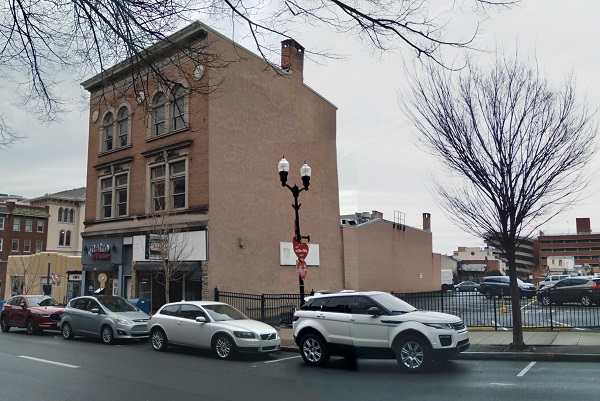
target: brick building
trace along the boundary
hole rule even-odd
[[[227,291],[254,293],[298,293],[297,270],[285,262],[294,234],[294,214],[291,195],[279,182],[277,165],[283,154],[290,163],[290,183],[301,180],[297,172],[305,161],[312,167],[313,177],[309,191],[303,193],[301,215],[303,234],[310,235],[311,249],[319,249],[306,277],[307,287],[341,288],[343,279],[336,156],[336,107],[303,83],[303,48],[292,39],[282,42],[281,66],[268,65],[262,59],[202,24],[197,22],[172,35],[171,40],[206,44],[206,54],[218,54],[220,59],[235,60],[225,68],[214,68],[189,60],[177,65],[167,64],[176,58],[165,48],[165,69],[177,83],[167,88],[151,81],[146,93],[136,92],[125,83],[131,78],[129,63],[121,63],[104,74],[88,79],[83,85],[90,93],[90,114],[86,208],[82,258],[84,293],[103,286],[114,294],[150,298],[154,309],[165,301],[159,270],[162,262],[155,252],[180,239],[189,246],[187,253],[168,258],[179,261],[187,274],[183,280],[172,283],[170,299],[210,299],[214,287]],[[170,234],[155,235],[155,217],[167,211]],[[187,89],[195,82],[219,89],[215,93],[203,94]],[[135,101],[141,97],[151,100],[152,110],[146,110]],[[275,77],[273,67],[281,76]]]
[[[49,215],[48,207],[41,207],[18,203],[12,200],[8,200],[0,204],[0,299],[5,299],[11,294],[6,294],[5,288],[19,287],[21,285],[15,277],[20,274],[12,274],[7,269],[7,260],[10,255],[29,255],[42,252],[46,250],[47,227]],[[7,280],[11,280],[10,284]]]

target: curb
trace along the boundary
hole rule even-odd
[[[600,362],[600,354],[585,354],[563,353],[544,353],[522,352],[470,352],[466,351],[453,358],[455,360],[494,360],[517,361],[546,361],[569,362]]]

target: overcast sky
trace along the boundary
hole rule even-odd
[[[433,251],[449,255],[460,246],[483,246],[481,240],[463,232],[449,221],[433,199],[428,184],[432,176],[445,177],[438,163],[415,146],[416,130],[408,123],[399,104],[399,94],[406,85],[404,64],[412,64],[414,55],[407,52],[380,55],[368,50],[365,44],[340,36],[308,31],[295,39],[308,50],[328,48],[347,57],[341,60],[305,61],[304,82],[337,106],[338,165],[341,214],[375,210],[383,212],[385,220],[393,220],[395,211],[404,213],[406,225],[421,228],[423,212],[432,213]],[[497,47],[512,51],[518,41],[519,54],[535,59],[551,80],[558,82],[572,72],[577,79],[579,92],[595,110],[599,105],[600,85],[598,81],[600,25],[597,21],[600,5],[588,0],[522,0],[519,7],[489,14],[489,19],[482,22],[476,47],[491,51]],[[75,102],[59,123],[42,125],[25,112],[15,113],[8,96],[1,96],[0,109],[7,123],[28,137],[7,151],[0,151],[0,192],[33,197],[86,185],[86,166],[88,131],[87,102]],[[574,232],[576,217],[590,217],[593,231],[600,231],[600,194],[591,190],[587,201],[555,219],[542,230],[550,232]],[[64,93],[76,100],[83,93],[76,82],[64,81]],[[472,59],[483,62],[489,61],[491,52],[471,52]],[[600,159],[596,158],[592,169],[600,168]],[[319,171],[313,171],[313,180],[318,180]]]

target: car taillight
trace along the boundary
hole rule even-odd
[[[596,284],[594,284],[590,287],[593,289],[600,289],[600,285]]]

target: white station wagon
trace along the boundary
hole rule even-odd
[[[164,351],[169,344],[210,349],[218,359],[231,359],[237,352],[260,353],[270,353],[280,350],[280,338],[275,328],[262,322],[250,319],[237,309],[225,303],[208,301],[183,301],[165,304],[148,320],[148,329],[150,333],[150,342],[155,351]]]

